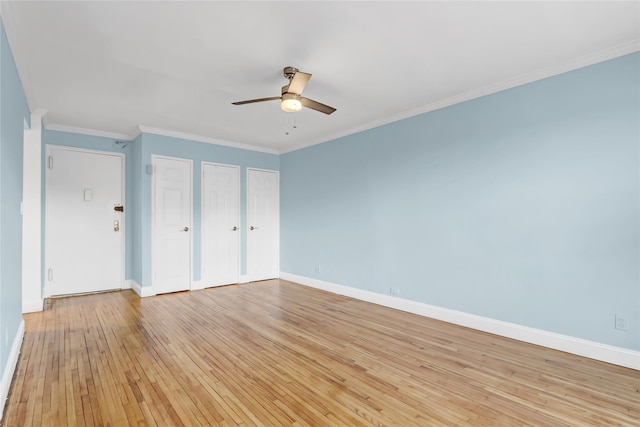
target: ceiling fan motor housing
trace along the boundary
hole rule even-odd
[[[283,71],[284,77],[290,80],[293,79],[294,75],[299,71],[297,68],[289,66],[286,66]]]

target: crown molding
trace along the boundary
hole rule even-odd
[[[140,125],[138,127],[140,132],[188,140],[212,144],[247,150],[273,154],[279,154],[278,150],[257,146],[230,141],[209,137],[164,129]]]
[[[562,64],[544,68],[512,78],[478,88],[427,104],[381,119],[372,121],[360,126],[319,139],[309,141],[280,150],[280,154],[294,151],[347,136],[384,125],[419,115],[492,94],[578,69],[640,51],[640,42],[633,41],[573,59]]]
[[[131,134],[124,134],[65,125],[52,123],[45,123],[44,127],[48,130],[88,135],[113,139],[131,141],[135,140],[141,133],[145,133],[170,137],[194,141],[235,148],[272,154],[279,154],[278,150],[229,141],[193,134],[186,133],[164,129],[141,125]],[[43,111],[43,116],[46,112],[46,110],[36,110]]]
[[[540,80],[550,77],[568,72],[609,60],[629,54],[640,51],[640,41],[629,42],[607,49],[596,52],[576,58],[564,63],[544,68],[493,84],[482,87],[483,95],[487,95]]]
[[[113,139],[132,141],[137,135],[133,136],[129,135],[112,132],[90,129],[77,127],[58,124],[52,123],[45,123],[45,129],[48,130],[57,131],[80,134],[95,136]]]

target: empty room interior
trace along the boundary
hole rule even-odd
[[[497,2],[419,1],[201,1],[0,1],[0,426],[636,426],[640,424],[640,1]]]

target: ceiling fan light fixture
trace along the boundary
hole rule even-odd
[[[293,67],[285,67],[283,71],[285,77],[290,83],[281,88],[281,96],[254,99],[243,101],[232,102],[233,105],[240,105],[256,103],[268,101],[281,100],[281,109],[286,112],[298,112],[304,107],[329,115],[333,113],[336,109],[332,107],[325,105],[311,99],[300,96],[312,75],[308,73],[301,72],[297,69]]]
[[[297,112],[301,110],[302,106],[300,99],[300,95],[292,93],[284,93],[282,96],[281,109],[286,112]]]

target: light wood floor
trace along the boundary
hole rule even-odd
[[[565,426],[638,425],[640,414],[640,372],[486,334],[278,280],[141,299],[129,291],[47,300],[45,312],[25,315],[26,334],[3,421],[3,426],[283,426]]]

